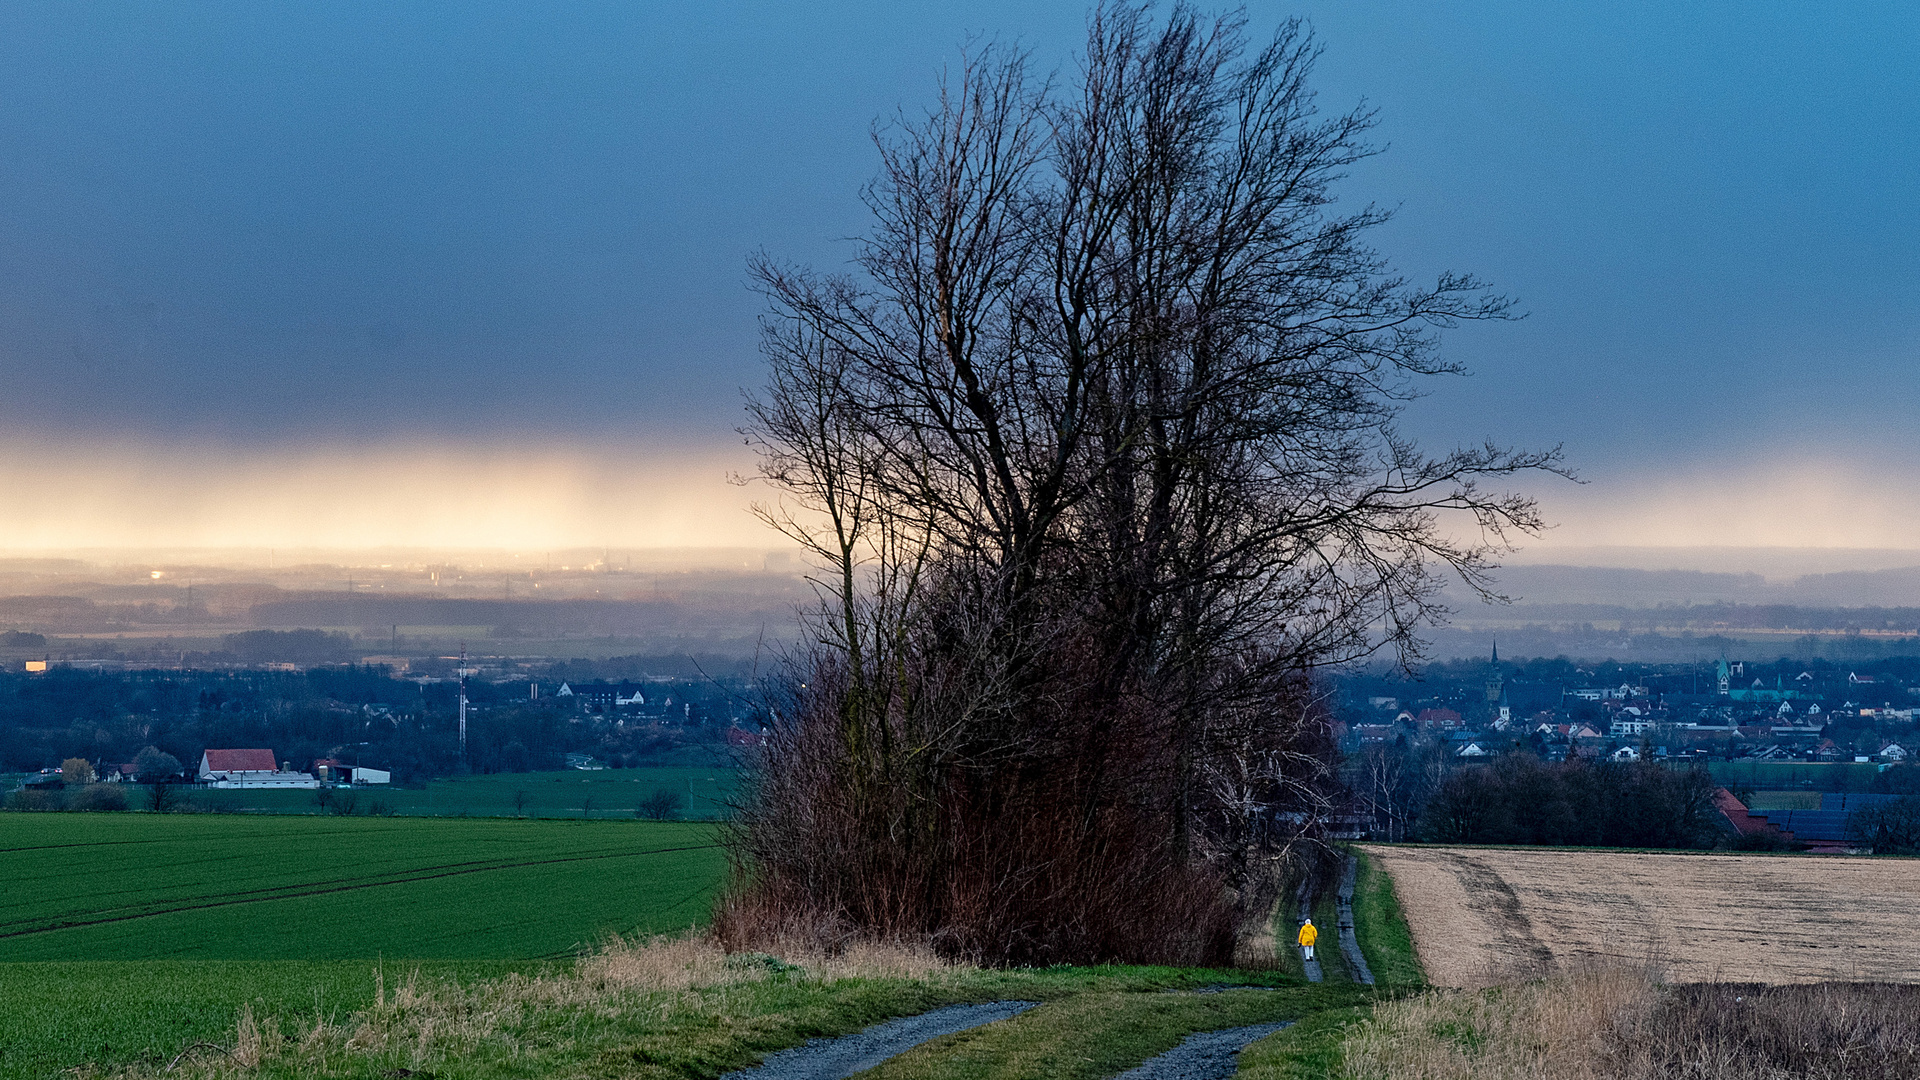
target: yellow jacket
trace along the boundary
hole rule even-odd
[[[1301,925],[1297,938],[1297,943],[1301,946],[1311,946],[1315,944],[1318,934],[1317,928],[1309,922]]]

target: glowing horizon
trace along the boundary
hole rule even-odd
[[[748,512],[753,493],[728,481],[729,474],[748,464],[711,454],[687,454],[614,447],[527,447],[427,444],[264,450],[174,444],[76,448],[40,444],[0,449],[10,481],[0,493],[0,550],[23,552],[179,549],[365,551],[376,549],[538,551],[583,548],[773,548],[785,545]]]
[[[27,555],[121,552],[507,552],[530,554],[578,549],[769,551],[790,546],[748,511],[767,491],[729,481],[752,466],[750,456],[651,449],[634,445],[518,446],[423,442],[261,449],[183,442],[59,445],[39,441],[0,447],[9,482],[0,494],[0,554]],[[1842,552],[1881,551],[1874,563],[1900,563],[1899,551],[1920,552],[1920,501],[1885,477],[1917,474],[1900,463],[1782,457],[1776,461],[1648,474],[1616,473],[1579,488],[1559,482],[1531,485],[1554,528],[1522,545],[1512,562],[1555,561],[1555,553],[1644,552],[1660,549],[1725,550],[1729,565],[1753,562],[1765,551],[1830,552],[1835,565],[1860,564]]]

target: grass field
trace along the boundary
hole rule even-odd
[[[1571,969],[1595,962],[1654,963],[1674,982],[1730,981],[1788,983],[1834,980],[1920,982],[1920,859],[1524,849],[1429,848],[1369,845],[1365,852],[1390,874],[1427,976],[1436,986],[1479,987]]]
[[[376,801],[397,814],[424,816],[510,816],[587,818],[632,817],[641,800],[663,788],[683,797],[679,817],[697,820],[723,819],[740,782],[736,770],[718,767],[665,767],[607,770],[491,774],[433,781],[421,788],[369,786],[352,790],[356,814],[370,813]],[[315,791],[221,790],[206,789],[189,791],[186,798],[200,809],[285,813],[321,813]]]
[[[1752,797],[1746,800],[1746,804],[1750,809],[1764,810],[1820,809],[1822,792],[1814,791],[1788,790],[1763,790],[1753,792]]]
[[[1202,1029],[1339,1011],[1344,1016],[1405,987],[1307,986],[1285,972],[1113,967],[994,971],[945,965],[926,955],[861,947],[833,957],[729,957],[695,939],[633,944],[650,931],[682,929],[706,913],[725,869],[710,825],[694,823],[362,817],[101,814],[2,814],[0,834],[0,972],[0,1080],[76,1076],[365,1077],[386,1075],[711,1077],[781,1047],[949,1003],[1016,997],[1044,1003],[1016,1021],[930,1043],[876,1072],[887,1079],[1108,1077]],[[1414,971],[1410,938],[1382,917],[1380,935],[1363,920],[1361,944],[1382,972]],[[1320,1040],[1292,1039],[1251,1056],[1298,1077],[1328,1052]],[[1377,877],[1362,876],[1362,911],[1393,903]],[[1279,990],[1210,992],[1221,983],[1259,983]]]
[[[242,1006],[262,1015],[344,1016],[369,1008],[376,998],[375,961],[281,961],[186,961],[27,963],[0,963],[0,1079],[41,1080],[86,1063],[142,1063],[163,1067],[180,1049],[196,1041],[229,1041]],[[542,962],[424,961],[383,965],[396,986],[411,975],[460,984],[553,966]]]
[[[314,960],[385,957],[506,960],[561,955],[592,945],[608,933],[656,932],[684,928],[704,917],[725,869],[711,826],[705,824],[196,815],[15,813],[0,818],[0,961],[100,959]]]
[[[1757,791],[1765,789],[1837,792],[1865,792],[1881,766],[1871,763],[1840,762],[1826,763],[1760,761],[1714,761],[1707,764],[1713,779],[1722,786],[1741,787]]]

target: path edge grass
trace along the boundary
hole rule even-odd
[[[1358,863],[1353,905],[1356,937],[1362,954],[1379,985],[1426,987],[1428,983],[1415,948],[1410,928],[1397,898],[1391,876],[1385,869],[1370,859],[1362,848],[1350,848]]]

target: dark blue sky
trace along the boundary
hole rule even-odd
[[[874,168],[868,126],[896,105],[927,101],[938,69],[970,32],[1021,38],[1048,66],[1070,63],[1084,15],[1074,4],[259,3],[19,2],[0,6],[0,420],[20,439],[193,440],[278,448],[437,439],[698,449],[728,445],[742,385],[758,381],[754,315],[743,264],[755,248],[822,266],[839,263],[863,221],[856,190]],[[1311,18],[1326,46],[1319,83],[1327,107],[1372,101],[1390,152],[1358,170],[1345,192],[1401,208],[1379,243],[1410,274],[1470,268],[1521,299],[1528,321],[1456,334],[1455,353],[1477,371],[1418,406],[1412,424],[1428,440],[1560,441],[1596,480],[1757,461],[1914,459],[1920,300],[1920,10],[1900,4],[1581,3],[1366,2],[1251,6],[1257,33],[1295,12]]]

